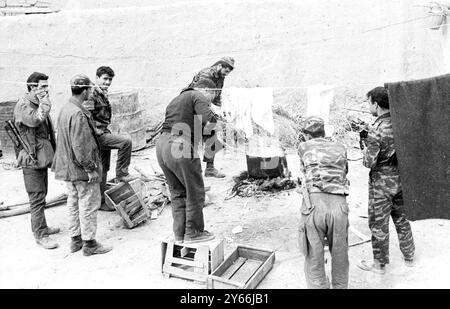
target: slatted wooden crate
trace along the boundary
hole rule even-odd
[[[114,207],[119,214],[123,219],[127,228],[132,228],[147,220],[150,216],[149,210],[143,201],[140,192],[134,188],[139,187],[133,183],[122,182],[105,192],[105,201],[109,207]]]
[[[220,239],[215,239],[207,242],[188,244],[175,244],[173,240],[166,240],[161,243],[162,257],[162,272],[164,276],[170,277],[172,276],[192,280],[199,283],[205,284],[209,273],[210,274],[224,261],[224,242]]]
[[[275,253],[271,250],[239,245],[225,260],[207,279],[207,289],[255,289],[271,269],[275,261]]]

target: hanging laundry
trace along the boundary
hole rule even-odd
[[[306,117],[313,116],[317,116],[321,117],[324,121],[325,125],[325,130],[326,136],[331,136],[334,131],[334,127],[329,124],[330,112],[331,103],[333,102],[334,94],[334,90],[335,86],[330,85],[316,84],[318,85],[311,86],[307,88],[307,108]]]
[[[267,131],[270,134],[274,134],[275,128],[272,111],[273,99],[273,88],[240,88],[234,87],[232,88],[225,88],[222,92],[222,109],[228,116],[228,122],[232,123],[235,127],[237,129],[244,131],[247,137],[251,137],[253,134],[253,123],[257,124]]]

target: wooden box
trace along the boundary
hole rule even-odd
[[[239,245],[225,260],[207,279],[207,289],[255,289],[271,269],[275,261],[275,253],[271,250]]]
[[[122,182],[105,192],[105,201],[110,208],[114,207],[124,221],[127,228],[131,229],[150,218],[150,213],[142,198],[141,194],[136,190],[137,184]]]
[[[207,242],[188,244],[175,244],[173,240],[169,240],[161,242],[162,262],[162,273],[167,277],[172,276],[192,280],[205,284],[209,273],[210,275],[224,260],[224,242],[220,239],[215,239]]]

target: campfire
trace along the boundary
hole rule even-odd
[[[232,177],[235,183],[231,190],[229,197],[226,199],[230,199],[236,195],[242,197],[261,196],[295,188],[297,183],[288,177],[284,177],[282,176],[264,179],[250,178],[248,171],[243,171],[238,176]]]

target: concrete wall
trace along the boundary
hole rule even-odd
[[[55,14],[6,17],[0,19],[0,101],[12,100],[25,91],[24,81],[32,71],[41,71],[49,74],[55,114],[70,95],[68,81],[72,75],[83,72],[94,78],[95,70],[99,65],[110,65],[117,72],[111,91],[138,89],[141,103],[146,110],[149,124],[156,121],[162,114],[166,105],[192,78],[199,69],[209,66],[222,56],[235,57],[236,67],[225,81],[225,87],[262,86],[275,88],[275,104],[288,106],[292,109],[303,109],[305,105],[305,87],[318,83],[338,85],[336,104],[351,104],[361,100],[368,89],[388,81],[432,76],[443,71],[441,38],[442,33],[428,29],[427,18],[404,24],[398,23],[426,15],[425,8],[413,6],[425,1],[390,0],[376,1],[329,0],[275,1],[268,0],[182,1],[167,3],[160,1],[96,1],[63,2],[67,9]],[[390,27],[383,27],[388,24],[396,24]]]

